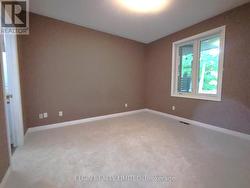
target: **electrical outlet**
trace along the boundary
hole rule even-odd
[[[58,115],[60,116],[58,117],[62,117],[63,115],[63,111],[59,111]]]
[[[128,104],[126,102],[125,107],[126,108],[128,108]]]
[[[44,119],[43,114],[39,114],[39,119],[43,119],[43,117]]]
[[[48,113],[47,112],[43,114],[44,119],[45,118],[48,118]]]
[[[172,110],[175,111],[176,109],[176,107],[174,106],[172,106]]]

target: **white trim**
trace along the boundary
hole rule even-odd
[[[1,44],[0,56],[1,70],[2,78],[3,86],[2,84],[3,88],[2,87],[3,91],[3,98],[5,115],[5,120],[6,118],[5,122],[6,128],[7,138],[8,150],[10,165],[11,163],[11,146],[10,141],[11,143],[10,138],[10,129],[8,125],[8,122],[6,121],[7,119],[7,104],[5,100],[6,100],[6,92],[4,86],[5,88],[4,83],[4,69],[2,59],[2,46]],[[4,41],[0,41],[2,44],[3,42]]]
[[[53,124],[42,126],[31,128],[29,128],[25,136],[29,133],[46,130],[69,126],[78,125],[82,124],[83,123],[91,122],[101,120],[117,117],[120,117],[139,113],[144,112],[148,112],[159,115],[169,118],[179,121],[183,121],[189,123],[189,124],[201,127],[215,131],[219,132],[238,137],[245,139],[250,140],[250,135],[231,130],[204,123],[173,115],[149,109],[142,109],[138,110],[130,111],[126,112],[118,113],[107,115],[94,117],[71,121]]]
[[[205,95],[200,95],[202,94],[198,95],[184,94],[182,96],[182,93],[177,93],[179,94],[174,94],[170,95],[173,97],[186,98],[196,99],[205,100],[212,101],[216,101],[220,102],[221,100],[221,99],[219,96],[218,98],[213,96]]]
[[[169,118],[174,119],[178,121],[181,121],[189,123],[189,124],[201,127],[215,131],[227,134],[228,135],[235,136],[243,139],[250,140],[250,135],[235,131],[223,128],[218,127],[213,125],[207,124],[185,118],[184,118],[177,116],[161,112],[149,109],[145,109],[145,111],[155,114],[163,116]]]
[[[0,188],[5,188],[5,186],[9,177],[12,170],[11,166],[10,166],[4,176],[2,180],[2,182],[0,182]]]
[[[225,34],[226,26],[222,26],[217,28],[195,35],[172,43],[172,69],[171,90],[171,96],[174,97],[190,98],[194,99],[198,99],[216,101],[221,101],[222,97],[221,92],[222,94],[222,84],[223,72],[224,56],[225,38]],[[198,85],[197,80],[199,60],[199,53],[198,55],[199,50],[198,45],[199,47],[198,41],[199,41],[205,37],[211,36],[217,34],[219,34],[221,40],[220,47],[221,52],[220,53],[219,64],[218,75],[218,79],[217,94],[204,94],[198,93],[198,89],[197,91]],[[194,45],[194,56],[192,74],[192,87],[193,85],[192,93],[182,93],[177,91],[178,75],[178,65],[179,59],[178,52],[180,45],[190,44],[188,43],[193,43]]]
[[[1,182],[0,183],[0,188],[4,188],[5,185],[9,176],[13,165],[12,158],[11,150],[10,137],[10,132],[9,127],[7,121],[5,121],[7,137],[8,150],[9,162],[9,166],[6,173],[5,174]],[[2,50],[3,52],[5,47],[4,44],[4,38],[3,35],[1,39],[0,37],[0,60],[2,75],[3,90],[3,94],[4,100],[3,98],[4,106],[5,116],[7,119],[7,114],[6,107],[7,103],[6,102],[6,97],[4,81],[4,72],[2,58]]]
[[[4,35],[4,39],[6,55],[7,61],[9,65],[8,66],[12,69],[8,69],[9,81],[9,88],[10,92],[13,96],[12,100],[11,98],[11,103],[9,104],[12,111],[11,114],[13,117],[12,119],[14,128],[13,135],[14,139],[14,143],[13,144],[18,147],[23,145],[24,143],[24,137],[23,116],[22,108],[21,91],[20,81],[19,64],[18,57],[17,40],[16,35]]]
[[[211,35],[218,33],[219,33],[227,28],[226,27],[224,24],[224,26],[218,27],[214,29],[212,29],[210,30],[196,35],[186,38],[183,39],[175,42],[172,44],[181,44],[189,41],[196,40],[196,39],[205,37]]]
[[[221,49],[220,55],[219,62],[220,60],[219,67],[218,82],[218,86],[217,90],[219,99],[221,100],[222,96],[222,89],[223,81],[222,83],[223,78],[224,66],[224,60],[225,52],[224,54],[225,48],[225,44],[226,40],[225,42],[226,32],[226,26],[222,26],[224,27],[221,27],[221,36],[220,51]]]
[[[125,112],[112,114],[101,116],[94,117],[82,119],[78,120],[70,121],[59,123],[47,125],[41,126],[30,128],[28,129],[27,133],[30,133],[45,130],[57,128],[69,126],[83,124],[81,123],[91,122],[95,121],[100,120],[111,118],[125,116],[138,113],[143,112],[146,110],[144,109],[139,109],[141,110],[137,110]]]

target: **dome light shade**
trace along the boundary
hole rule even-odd
[[[162,10],[166,7],[168,0],[118,0],[120,4],[132,11],[140,13],[154,13],[158,12]]]

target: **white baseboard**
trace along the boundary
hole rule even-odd
[[[89,118],[59,123],[41,126],[30,128],[28,130],[26,135],[29,133],[45,130],[63,127],[77,125],[84,123],[89,122],[111,118],[124,116],[138,113],[143,112],[148,112],[156,114],[180,121],[186,122],[192,125],[198,126],[212,130],[230,135],[239,137],[245,139],[250,140],[250,135],[231,130],[204,123],[188,119],[165,113],[149,109],[140,109],[142,110],[137,110],[133,111],[118,113],[107,115]]]
[[[163,116],[174,119],[180,121],[186,122],[192,125],[198,126],[212,130],[223,133],[234,136],[249,140],[250,140],[250,135],[246,134],[231,130],[223,128],[218,127],[213,125],[207,124],[185,118],[180,117],[173,115],[161,112],[149,109],[145,109],[145,111],[149,112]]]
[[[41,126],[30,128],[28,129],[27,133],[30,133],[45,130],[57,128],[69,126],[76,125],[88,122],[92,122],[94,121],[106,119],[111,118],[124,116],[139,113],[145,111],[145,109],[140,109],[142,110],[137,110],[125,112],[112,114],[108,115],[101,116],[89,118],[82,119],[78,120],[70,121],[59,123],[47,125]]]
[[[1,183],[0,184],[0,188],[5,188],[5,186],[7,182],[9,175],[10,177],[11,170],[11,166],[10,166],[5,174],[5,176],[3,178]]]

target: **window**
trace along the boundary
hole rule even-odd
[[[221,101],[222,80],[223,68],[224,49],[225,33],[225,26],[218,28],[179,41],[173,43],[172,76],[172,81],[171,96],[176,97],[180,97],[209,100]]]

